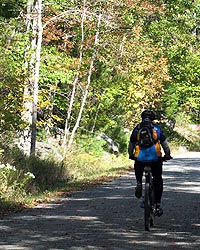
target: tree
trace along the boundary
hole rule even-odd
[[[10,2],[6,1],[2,1],[0,4],[0,20],[1,24],[0,29],[0,57],[1,55],[0,70],[1,87],[0,96],[0,111],[1,117],[0,128],[2,140],[3,141],[10,138],[23,128],[23,123],[21,120],[22,103],[23,89],[24,74],[23,59],[23,51],[20,46],[23,45],[23,36],[24,26],[22,21],[20,17],[21,9],[23,5],[23,1],[19,1],[19,5],[14,1]]]
[[[75,125],[72,131],[68,145],[68,147],[72,147],[71,146],[73,142],[74,136],[76,131],[79,126],[80,121],[82,116],[84,105],[85,107],[86,100],[88,93],[91,82],[91,79],[94,63],[95,58],[96,60],[97,48],[99,37],[99,32],[101,20],[101,14],[99,14],[97,26],[97,29],[94,44],[94,50],[92,55],[88,72],[87,80],[87,84],[85,88],[85,91],[83,96],[81,105],[77,120]]]
[[[0,3],[0,20],[1,24],[0,54],[2,58],[0,71],[1,83],[1,94],[0,107],[2,128],[6,127],[10,131],[23,131],[24,137],[23,144],[27,151],[35,152],[36,131],[43,129],[49,132],[55,126],[65,130],[63,145],[71,145],[73,140],[83,134],[105,132],[117,138],[119,131],[125,128],[130,128],[138,121],[140,112],[147,106],[160,111],[168,116],[177,115],[183,113],[192,118],[194,122],[198,122],[199,112],[199,16],[199,6],[198,1],[163,1],[142,1],[138,0],[116,1],[65,1],[58,0],[55,4],[45,0],[13,1]],[[101,24],[98,28],[98,20],[101,16]],[[94,41],[98,35],[98,44]]]
[[[27,123],[27,127],[23,132],[23,141],[20,143],[23,145],[23,149],[29,154],[35,154],[36,144],[36,131],[37,113],[38,91],[39,72],[40,66],[40,58],[42,39],[42,0],[38,0],[33,2],[32,0],[28,0],[27,5],[27,17],[26,22],[27,28],[27,32],[30,36],[30,44],[28,43],[26,47],[25,54],[25,67],[27,71],[27,77],[26,81],[24,85],[24,110],[22,114],[22,119]],[[29,53],[31,55],[29,58]]]
[[[184,113],[194,121],[197,122],[199,118],[199,112],[200,108],[199,103],[199,62],[198,58],[199,50],[199,39],[198,35],[199,31],[199,18],[200,8],[199,1],[183,1],[178,0],[174,1],[165,1],[165,11],[156,17],[157,22],[151,21],[147,27],[148,33],[155,42],[162,50],[164,55],[168,60],[168,69],[171,81],[165,83],[165,94],[163,97],[163,110],[166,110],[166,116],[177,117],[182,113]]]

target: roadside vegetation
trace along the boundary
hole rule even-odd
[[[16,147],[9,147],[2,144],[0,172],[0,197],[0,216],[11,212],[20,210],[26,207],[30,207],[44,201],[49,201],[56,196],[62,195],[69,192],[83,189],[88,186],[94,185],[109,181],[132,170],[132,163],[128,158],[125,148],[118,156],[109,151],[106,143],[102,140],[91,137],[80,140],[71,150],[64,154],[61,147],[52,147],[48,153],[40,151],[40,155],[29,157]],[[172,151],[172,155],[180,150],[191,151],[199,151],[200,146],[199,142],[200,130],[189,129],[189,127],[178,127],[174,130],[170,130],[166,125],[164,129],[168,138]],[[122,143],[128,143],[129,135],[128,133],[126,136],[127,141]]]
[[[12,211],[17,211],[25,207],[30,207],[42,201],[47,201],[56,196],[66,192],[82,189],[89,185],[95,185],[103,182],[108,181],[125,173],[130,169],[131,165],[127,158],[124,154],[117,156],[105,150],[107,147],[104,142],[95,138],[91,138],[78,144],[68,151],[67,153],[63,154],[62,147],[52,147],[48,153],[41,150],[39,154],[35,156],[29,157],[16,147],[9,147],[1,144],[2,151],[1,151],[0,192],[0,215]]]

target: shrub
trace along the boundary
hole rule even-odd
[[[27,165],[30,172],[34,173],[35,177],[35,182],[38,188],[42,191],[53,188],[59,185],[59,183],[64,181],[67,182],[69,177],[68,178],[68,173],[62,162],[56,162],[55,160],[51,159],[41,159],[38,157],[30,157],[27,162]]]
[[[7,200],[18,201],[22,201],[30,187],[31,182],[35,177],[32,173],[28,172],[23,172],[22,170],[18,170],[14,167],[16,166],[12,166],[9,164],[1,164],[0,167],[0,195],[1,199]]]

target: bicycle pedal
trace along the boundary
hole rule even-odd
[[[162,208],[158,208],[160,209],[155,209],[155,211],[154,216],[158,216],[159,217],[163,215],[163,212]]]
[[[144,200],[142,200],[140,204],[140,208],[144,209],[145,205],[144,204]]]

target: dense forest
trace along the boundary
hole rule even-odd
[[[125,131],[130,131],[135,123],[139,121],[141,111],[146,107],[154,109],[157,113],[159,120],[199,124],[200,110],[200,50],[199,46],[200,10],[200,1],[178,0],[121,0],[117,1],[89,0],[58,0],[50,2],[46,0],[2,0],[0,4],[0,45],[0,77],[1,81],[0,100],[0,108],[1,120],[0,124],[1,138],[5,141],[13,139],[19,139],[23,149],[30,153],[35,154],[36,141],[40,141],[57,131],[61,131],[62,135],[61,145],[65,148],[70,148],[74,141],[80,138],[104,133],[123,145],[122,139]]]

